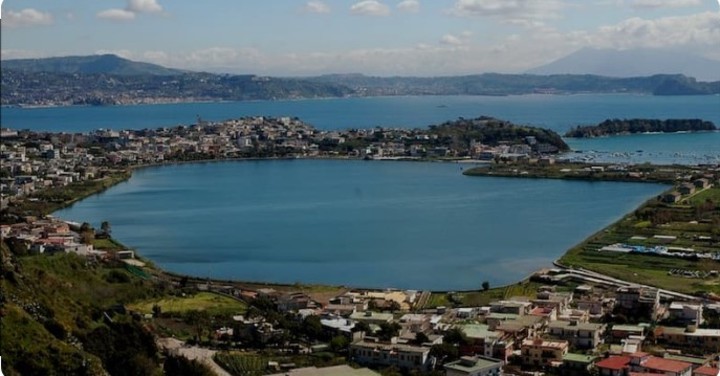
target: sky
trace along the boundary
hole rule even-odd
[[[375,75],[428,76],[470,74],[487,72],[516,73],[548,63],[582,48],[668,48],[720,60],[720,0],[310,0],[3,0],[0,33],[2,59],[113,53],[130,59],[155,63],[174,68],[219,72],[285,76],[297,76],[336,73],[361,73]]]

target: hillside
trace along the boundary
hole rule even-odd
[[[453,147],[468,148],[473,141],[492,146],[497,146],[502,143],[507,144],[526,144],[528,137],[533,137],[536,141],[535,145],[549,144],[556,148],[555,151],[568,151],[569,147],[558,134],[551,130],[542,128],[518,125],[502,120],[486,117],[481,117],[476,119],[466,119],[462,118],[437,125],[430,126],[429,133],[438,136],[438,141],[442,144],[449,144]]]
[[[132,61],[115,55],[107,54],[105,55],[76,56],[44,58],[40,59],[28,59],[2,60],[2,70],[14,70],[23,72],[34,73],[43,72],[73,74],[105,74],[126,76],[127,75],[149,75],[166,76],[183,74],[185,71],[174,69],[166,68],[162,66],[148,63]]]
[[[120,266],[111,267],[89,264],[81,257],[73,254],[49,256],[18,256],[3,241],[0,246],[3,262],[0,282],[2,294],[1,334],[0,341],[2,350],[4,375],[91,374],[102,374],[104,369],[114,375],[147,374],[159,368],[159,360],[152,336],[137,323],[119,314],[113,306],[154,294],[153,284],[128,273]]]
[[[656,132],[666,133],[681,132],[710,131],[718,130],[712,122],[698,119],[669,119],[665,120],[653,119],[608,119],[595,126],[578,126],[568,131],[564,137],[570,137],[581,138],[607,136],[611,135]]]
[[[659,74],[680,74],[695,78],[701,81],[715,81],[720,80],[720,62],[684,52],[665,49],[641,49],[621,50],[584,48],[550,63],[530,70],[526,73],[544,75],[567,74],[588,74],[612,77],[626,77],[649,76]]]

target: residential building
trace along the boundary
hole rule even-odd
[[[720,330],[716,329],[708,329],[698,328],[694,325],[689,325],[686,327],[660,327],[657,334],[658,342],[666,344],[675,347],[701,349],[709,353],[720,352]]]
[[[430,347],[416,346],[403,344],[391,343],[374,341],[366,337],[365,339],[352,343],[349,347],[350,359],[358,364],[387,367],[392,366],[407,370],[414,369],[423,371],[431,367],[434,360],[429,355]]]
[[[529,366],[534,366],[538,367],[543,366],[548,366],[555,367],[561,365],[564,357],[568,352],[569,345],[567,341],[549,341],[538,338],[527,339],[522,342],[521,349],[522,364]]]
[[[579,323],[575,321],[571,322],[561,321],[557,321],[548,324],[548,331],[550,335],[557,338],[566,340],[575,347],[581,349],[593,349],[603,342],[602,335],[606,327],[606,324],[594,323]]]
[[[692,304],[684,302],[672,302],[668,309],[668,319],[674,323],[681,325],[695,324],[700,325],[704,322],[703,315],[703,307],[699,304]]]
[[[562,375],[569,376],[581,376],[588,375],[593,368],[597,356],[573,353],[567,353],[563,358],[563,362],[561,371]]]
[[[503,375],[502,367],[505,363],[501,360],[482,356],[477,356],[473,357],[463,357],[456,361],[445,364],[446,376],[492,376]]]

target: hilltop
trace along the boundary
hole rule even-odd
[[[3,70],[10,70],[30,73],[49,72],[61,74],[107,74],[124,76],[135,75],[142,75],[165,76],[180,75],[186,72],[182,70],[167,68],[159,65],[142,62],[131,61],[112,54],[106,54],[104,55],[78,56],[56,57],[36,59],[26,59],[2,60],[2,66]]]

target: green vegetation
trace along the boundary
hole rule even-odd
[[[538,289],[542,284],[530,281],[523,281],[511,285],[479,291],[453,292],[439,292],[433,293],[428,301],[424,306],[419,308],[432,308],[442,306],[448,307],[459,306],[481,306],[488,305],[490,302],[505,299],[516,296],[535,297]]]
[[[156,375],[160,366],[153,338],[143,326],[126,313],[124,305],[133,301],[162,296],[164,292],[163,284],[138,278],[127,272],[121,264],[106,265],[94,263],[74,254],[43,255],[17,257],[1,242],[3,272],[0,281],[0,299],[3,304],[0,317],[0,346],[3,350],[3,371],[4,375],[101,374],[103,368],[113,375]]]
[[[438,136],[438,144],[449,145],[455,149],[468,150],[472,141],[476,141],[491,146],[496,146],[501,142],[526,144],[526,137],[534,137],[538,144],[548,144],[555,148],[555,151],[566,151],[570,149],[559,135],[552,130],[534,127],[517,125],[509,122],[488,117],[482,117],[474,119],[467,119],[461,118],[455,121],[450,121],[434,126],[430,126],[430,134]]]
[[[692,249],[698,252],[717,254],[720,250],[720,199],[720,187],[705,190],[696,195],[677,204],[668,204],[652,199],[636,210],[609,227],[595,234],[582,243],[568,251],[559,261],[566,266],[584,268],[628,281],[646,284],[686,293],[707,293],[720,294],[720,279],[716,273],[720,268],[720,262],[696,257],[675,257],[651,254],[608,252],[598,251],[604,246],[619,243],[635,246],[652,247],[659,246],[682,249]]]
[[[677,165],[667,166],[658,166],[647,164],[636,165],[619,168],[608,163],[596,163],[589,165],[585,163],[560,161],[550,164],[539,163],[538,161],[529,161],[525,162],[513,162],[492,164],[465,170],[462,174],[470,176],[490,176],[574,180],[599,181],[640,182],[673,184],[680,174],[692,174],[692,167]]]
[[[656,132],[668,133],[686,131],[713,131],[717,129],[715,125],[711,122],[698,119],[669,119],[665,120],[653,119],[608,119],[594,126],[578,126],[568,131],[564,137],[573,137],[580,138],[606,136],[610,135],[625,134]]]
[[[144,313],[152,313],[159,307],[162,313],[167,314],[184,314],[190,311],[205,311],[211,315],[236,315],[244,313],[247,308],[247,304],[237,299],[232,297],[211,292],[198,292],[198,293],[182,297],[173,296],[141,301],[136,303],[129,304],[127,308]]]

